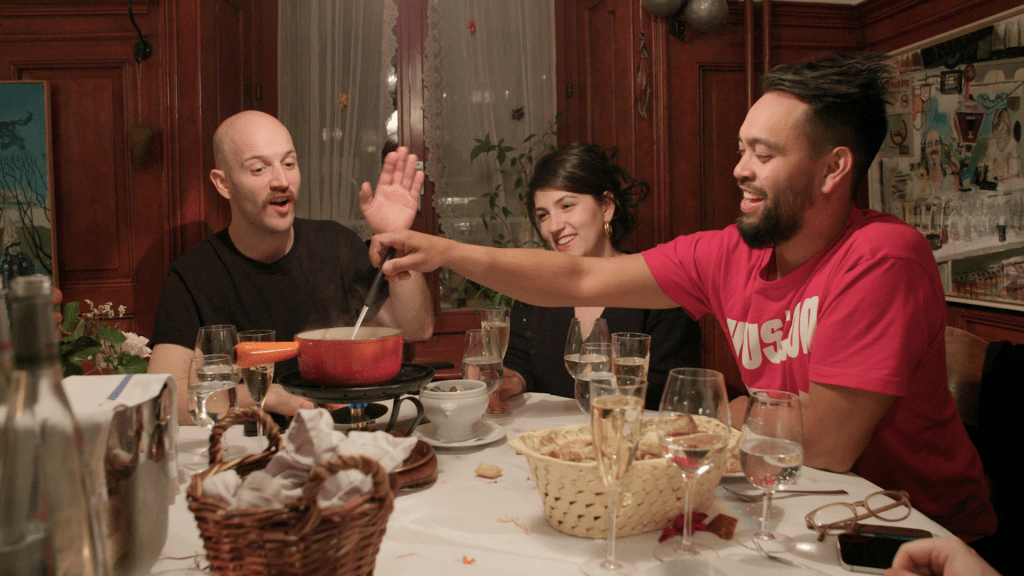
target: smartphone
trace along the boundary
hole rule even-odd
[[[915,539],[932,537],[931,533],[926,530],[885,525],[857,524],[851,532],[840,534],[837,538],[841,566],[851,571],[881,574],[892,565],[893,560],[899,547],[904,543]]]

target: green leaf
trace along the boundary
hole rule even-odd
[[[73,360],[63,361],[62,359],[62,372],[64,377],[82,375],[83,373],[83,369],[81,364],[81,360]]]
[[[502,208],[502,214],[507,218],[508,218],[512,217],[512,213],[510,209],[504,206]]]
[[[126,341],[126,337],[120,329],[115,327],[101,327],[97,329],[97,337],[101,340],[107,341],[116,346]]]
[[[522,188],[524,181],[522,177],[518,177],[515,181],[514,186],[515,190],[516,189]]]
[[[123,360],[119,368],[118,372],[123,374],[136,373],[145,373],[148,368],[148,361],[138,356],[132,355],[128,355],[128,358]]]
[[[504,148],[500,147],[499,147],[497,151],[497,155],[496,155],[499,165],[503,164],[505,161],[506,156],[506,152]]]
[[[533,133],[529,135],[523,140],[523,143],[526,143],[532,140],[536,135],[536,133]]]
[[[71,332],[76,322],[78,322],[80,313],[80,306],[77,301],[73,301],[66,304],[63,310],[62,330],[66,333]]]

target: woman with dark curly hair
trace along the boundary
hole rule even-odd
[[[533,224],[549,249],[576,255],[596,257],[615,257],[626,253],[624,246],[638,224],[637,207],[648,192],[648,186],[630,176],[600,146],[574,143],[544,156],[537,161],[529,186],[527,208]],[[526,391],[537,391],[573,398],[574,382],[564,367],[564,344],[572,317],[605,318],[611,332],[638,332],[651,335],[651,355],[648,379],[647,408],[657,408],[668,372],[671,368],[700,365],[700,328],[681,308],[661,310],[579,307],[571,308],[543,308],[516,302],[512,307],[510,343],[505,358],[505,377],[501,387],[492,397],[490,409],[504,408],[508,397]]]

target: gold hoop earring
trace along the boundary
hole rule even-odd
[[[604,233],[605,231],[607,237],[611,239],[613,232],[610,222],[605,221],[607,222],[604,222]]]

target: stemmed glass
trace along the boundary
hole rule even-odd
[[[510,336],[510,308],[503,306],[491,306],[480,309],[479,312],[481,319],[481,329],[493,331],[497,338],[500,355],[503,361],[508,348]],[[507,409],[497,412],[488,411],[485,415],[487,417],[502,417],[510,415],[510,410],[506,408]]]
[[[607,323],[604,318],[584,319],[574,317],[571,322],[567,336],[564,355],[566,369],[574,379],[577,372],[577,364],[583,343],[610,342],[610,338]]]
[[[196,355],[223,354],[233,358],[234,348],[239,342],[235,326],[228,324],[201,326],[198,332],[196,343]],[[232,460],[248,452],[245,447],[236,445],[226,446],[224,453],[225,459]],[[228,391],[232,408],[238,408],[237,387],[231,387]],[[232,378],[237,386],[241,378],[241,371],[232,362]]]
[[[237,395],[233,393],[237,383],[235,379],[235,369],[230,356],[223,354],[208,354],[191,357],[188,375],[188,387],[187,408],[195,424],[211,431],[214,425],[230,410],[237,407]],[[245,450],[231,452],[232,447],[227,447],[224,452],[224,459],[232,460],[245,454]],[[208,457],[210,452],[203,449],[201,456]]]
[[[269,363],[241,369],[241,375],[252,399],[262,411],[266,398],[266,394],[273,380],[275,364]],[[275,341],[276,334],[275,330],[250,330],[237,333],[239,342],[271,342]],[[259,452],[264,450],[264,434],[262,422],[257,420],[257,444]]]
[[[498,335],[492,328],[467,330],[465,335],[462,366],[463,372],[463,378],[482,381],[487,385],[488,395],[497,390],[503,380],[503,363]],[[497,417],[510,415],[508,411],[501,413],[487,412],[484,416]]]
[[[782,552],[794,549],[794,542],[789,536],[773,533],[769,526],[772,495],[778,489],[795,481],[799,474],[803,459],[801,404],[798,394],[780,391],[760,390],[751,394],[747,409],[740,442],[740,464],[748,481],[763,491],[761,524],[758,530],[741,532],[735,536],[741,544],[755,550],[759,548],[769,552]]]
[[[575,379],[574,395],[578,406],[589,419],[590,413],[590,382],[599,378],[611,379],[613,377],[611,361],[611,344],[602,342],[582,344]]]
[[[620,503],[620,487],[634,457],[642,432],[642,420],[647,383],[644,379],[625,376],[617,377],[609,373],[606,377],[590,379],[590,403],[592,436],[598,463],[598,469],[604,485],[608,500],[607,552],[605,558],[592,558],[582,565],[583,572],[589,576],[634,574],[638,571],[633,564],[615,559],[616,524],[617,514]]]
[[[613,372],[617,375],[627,375],[636,376],[646,379],[648,375],[650,360],[650,350],[651,336],[643,333],[627,332],[618,332],[611,335],[611,340],[613,364]]]
[[[479,310],[481,321],[481,328],[485,329],[489,328],[494,330],[498,337],[500,353],[503,359],[507,351],[510,335],[510,308],[503,306],[491,306]]]
[[[686,495],[684,505],[684,528],[679,545],[669,540],[655,547],[653,551],[656,558],[662,561],[694,559],[705,553],[714,553],[707,548],[695,546],[692,541],[692,484],[716,462],[723,465],[730,436],[730,414],[723,374],[714,370],[691,368],[676,368],[669,372],[656,423],[658,438],[666,457],[680,469],[686,486]],[[691,416],[699,430],[692,434],[692,427],[686,425]]]

